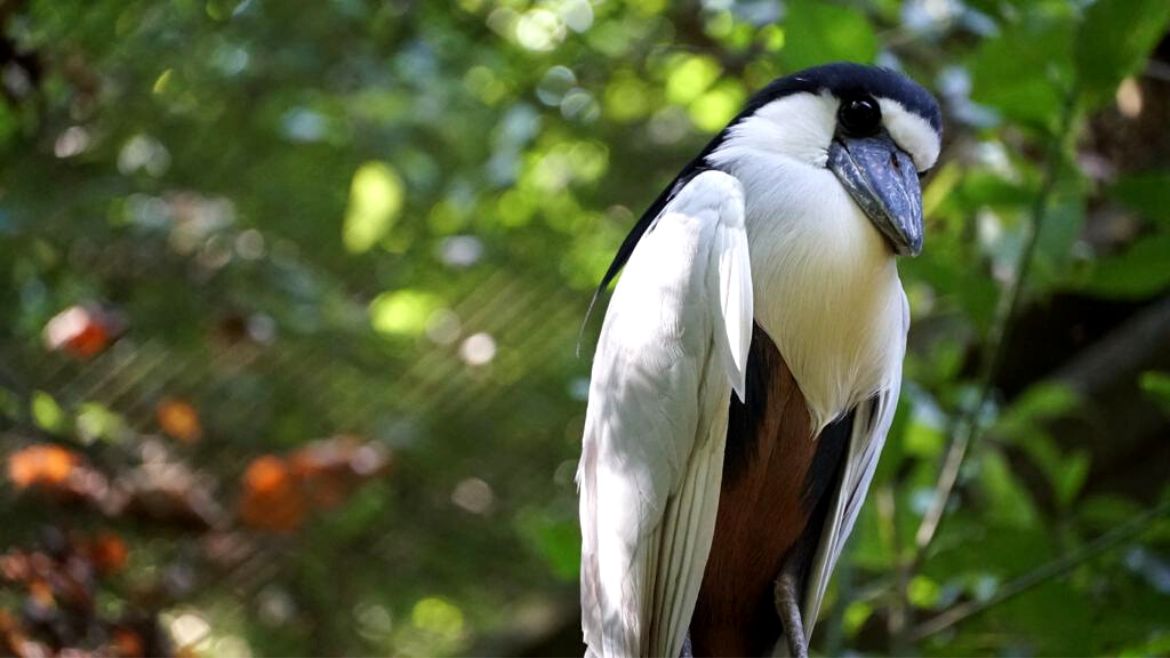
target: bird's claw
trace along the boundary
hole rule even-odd
[[[774,605],[782,623],[784,636],[787,644],[789,655],[793,658],[808,658],[808,649],[798,599],[796,579],[785,570],[774,583]]]

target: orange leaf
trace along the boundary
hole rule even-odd
[[[192,443],[202,438],[202,429],[197,410],[190,404],[182,400],[172,399],[164,399],[156,406],[156,417],[161,428],[166,434],[185,443]]]
[[[279,532],[290,532],[296,530],[303,523],[307,509],[305,498],[297,489],[289,487],[275,494],[258,494],[254,492],[246,493],[240,503],[239,514],[241,520],[247,525],[255,529]]]
[[[304,495],[288,468],[284,459],[269,454],[253,460],[243,475],[244,493],[240,503],[239,516],[244,523],[257,529],[284,532],[295,530],[304,521],[307,505]]]
[[[52,590],[49,584],[42,580],[37,579],[30,582],[28,586],[29,593],[29,597],[38,604],[47,608],[55,606],[55,602]]]
[[[291,485],[291,480],[287,465],[283,459],[273,455],[265,455],[253,460],[244,474],[244,483],[247,489],[259,493],[271,492]]]
[[[19,488],[25,488],[35,485],[58,485],[63,483],[77,466],[80,460],[76,454],[62,447],[50,444],[37,444],[8,455],[8,477]]]

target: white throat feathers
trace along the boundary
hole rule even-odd
[[[816,94],[800,92],[772,101],[730,128],[725,140],[708,158],[708,163],[737,177],[744,186],[756,319],[780,350],[804,396],[810,412],[814,438],[826,425],[895,380],[903,359],[908,321],[906,302],[892,251],[876,227],[855,203],[833,173],[824,167],[836,126],[838,100],[827,92]],[[938,135],[925,120],[890,99],[879,98],[885,128],[921,171],[932,166],[939,153]]]

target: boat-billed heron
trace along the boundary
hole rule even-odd
[[[934,165],[940,150],[941,116],[936,100],[922,87],[890,69],[842,63],[806,70],[771,82],[690,162],[642,216],[620,247],[598,291],[622,272],[606,312],[593,363],[582,453],[577,474],[582,536],[581,595],[584,637],[589,653],[603,656],[762,655],[778,650],[804,656],[828,582],[862,505],[897,404],[909,317],[895,256],[916,256],[924,245],[920,176]]]

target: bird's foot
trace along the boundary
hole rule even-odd
[[[774,604],[783,626],[783,631],[788,647],[789,653],[792,658],[808,658],[807,640],[805,637],[802,618],[800,611],[798,589],[796,579],[785,569],[774,583]]]

